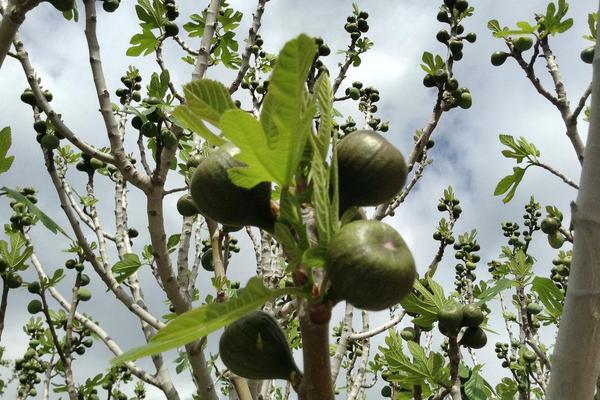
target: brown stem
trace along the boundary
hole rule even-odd
[[[310,316],[310,308],[306,300],[298,298],[300,328],[303,345],[304,375],[300,385],[297,390],[300,400],[334,400],[334,389],[331,374],[331,369],[329,351],[329,323],[317,324],[311,321]]]
[[[3,286],[2,297],[0,305],[0,338],[1,338],[3,331],[8,299],[9,289],[7,282],[4,278],[3,281]]]

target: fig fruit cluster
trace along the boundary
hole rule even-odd
[[[442,334],[449,337],[458,335],[461,329],[465,328],[460,339],[460,344],[466,347],[477,349],[484,347],[487,342],[487,336],[480,326],[483,322],[485,317],[483,311],[479,306],[472,304],[462,305],[453,301],[447,303],[439,309],[438,314],[439,329]]]

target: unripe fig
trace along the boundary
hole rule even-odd
[[[255,311],[236,321],[226,327],[219,341],[219,353],[224,364],[236,375],[249,379],[277,379],[296,380],[299,371],[295,363],[284,332],[273,317],[262,311]]]
[[[227,173],[230,168],[242,167],[245,165],[233,157],[240,151],[231,144],[225,144],[202,161],[199,166],[195,169],[190,186],[191,195],[200,213],[220,223],[228,225],[252,225],[268,231],[273,231],[275,219],[270,206],[271,186],[270,182],[263,182],[250,189],[241,188],[232,183]]]
[[[362,130],[353,132],[345,136],[338,144],[339,191],[341,208],[345,209],[352,206],[374,206],[391,200],[403,187],[408,172],[406,163],[401,153],[381,135],[373,131]]]
[[[416,275],[416,271],[413,257],[402,237],[390,226],[382,222],[365,220],[359,220],[344,225],[329,244],[325,268],[333,289],[336,294],[356,307],[368,310],[382,310],[397,304],[411,291]]]

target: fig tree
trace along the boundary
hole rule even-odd
[[[220,339],[219,346],[220,357],[225,365],[236,375],[249,379],[276,379],[295,380],[299,370],[295,363],[284,332],[273,317],[262,311],[255,311],[236,321],[226,327]]]
[[[356,307],[367,310],[382,310],[397,304],[411,291],[416,275],[416,270],[414,260],[410,251],[399,233],[390,226],[382,222],[370,220],[359,220],[344,225],[329,244],[325,268],[334,292],[343,299]]]
[[[228,172],[230,168],[242,167],[245,165],[233,157],[240,151],[231,144],[225,144],[202,161],[195,170],[191,181],[190,190],[193,200],[201,214],[220,223],[228,225],[252,225],[268,231],[273,231],[275,219],[270,205],[271,187],[270,182],[263,182],[250,189],[238,187],[229,179]]]
[[[408,172],[406,163],[402,154],[389,142],[381,135],[373,131],[361,130],[346,135],[338,144],[339,191],[341,208],[343,209],[353,206],[374,206],[391,200],[403,187]]]

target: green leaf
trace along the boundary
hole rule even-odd
[[[483,379],[479,373],[479,369],[477,367],[473,369],[470,377],[464,386],[465,393],[467,394],[468,400],[487,400],[493,394],[489,388],[489,384]]]
[[[128,278],[136,272],[142,264],[137,254],[128,253],[123,256],[123,259],[114,264],[112,271],[115,275],[115,279],[120,283],[124,282]]]
[[[562,315],[563,307],[564,295],[551,279],[543,277],[534,277],[532,284],[532,290],[538,294],[539,299],[545,307],[548,312],[553,318],[558,319]]]
[[[274,151],[267,146],[265,134],[261,125],[252,115],[241,110],[227,110],[221,118],[220,125],[224,136],[236,145],[241,151],[234,157],[248,166],[229,169],[229,176],[233,183],[242,187],[251,188],[264,181],[273,181],[282,186],[287,184],[287,162],[285,153]]]
[[[142,33],[136,34],[131,38],[130,43],[132,45],[126,52],[126,56],[138,56],[142,55],[146,56],[154,52],[157,44],[157,39],[152,32],[148,29],[144,29]]]
[[[501,400],[513,400],[518,391],[518,386],[516,382],[512,379],[504,377],[501,381],[496,387],[496,391]]]
[[[4,127],[0,132],[0,174],[5,172],[9,170],[14,160],[14,156],[6,157],[8,151],[12,143],[11,138],[11,131],[10,127]]]
[[[332,117],[333,111],[333,95],[328,73],[321,73],[314,86],[314,94],[320,115],[319,118],[319,127],[316,139],[317,147],[321,155],[322,160],[326,160],[327,155],[332,133],[333,121]]]
[[[4,241],[0,241],[0,254],[10,267],[17,270],[23,270],[27,268],[25,263],[33,253],[33,247],[28,246],[21,232],[15,231],[7,231],[7,235],[9,236],[10,244],[10,248],[8,243]]]
[[[225,303],[211,303],[191,310],[178,316],[163,328],[158,331],[148,344],[128,351],[113,359],[111,364],[116,365],[143,357],[153,355],[182,346],[207,335],[237,320],[253,310],[258,308],[268,301],[284,295],[294,294],[303,295],[297,288],[284,288],[273,290],[266,288],[260,277],[253,277],[248,282],[246,287],[238,292],[238,296]]]
[[[385,341],[387,347],[379,347],[391,373],[390,379],[399,383],[403,386],[423,385],[426,380],[435,385],[443,385],[447,384],[450,376],[449,370],[445,365],[445,359],[441,354],[432,352],[427,355],[423,348],[414,342],[407,342],[408,349],[412,355],[412,359],[407,356],[403,351],[403,342],[399,334],[395,330],[391,330]]]
[[[307,91],[305,82],[316,51],[316,46],[313,39],[305,35],[301,35],[295,39],[285,44],[279,55],[277,64],[271,76],[268,93],[265,97],[260,117],[261,124],[266,135],[266,142],[269,148],[286,160],[285,164],[287,176],[284,182],[289,183],[301,159],[314,113],[314,107],[307,106]]]
[[[503,199],[503,203],[508,203],[514,197],[516,190],[522,179],[527,168],[513,167],[513,174],[505,177],[498,183],[494,192],[496,196],[506,193],[506,195]]]
[[[501,31],[501,27],[498,21],[496,20],[490,20],[487,25],[488,29],[495,33]]]
[[[194,111],[183,106],[179,106],[173,110],[171,117],[175,122],[179,126],[194,132],[214,146],[220,146],[226,142],[223,138],[210,131]]]
[[[512,281],[503,277],[502,279],[498,280],[494,286],[489,287],[483,291],[476,297],[478,300],[477,304],[482,304],[492,300],[500,293],[505,290],[512,286]]]
[[[202,79],[191,82],[184,86],[184,96],[187,104],[177,107],[177,109],[185,108],[189,109],[195,113],[197,117],[211,124],[216,127],[220,127],[219,122],[225,111],[237,108],[229,93],[228,89],[220,82],[206,79]]]
[[[310,178],[310,182],[312,189],[312,201],[314,208],[315,225],[319,239],[319,246],[326,248],[333,233],[330,216],[330,205],[329,192],[330,190],[328,169],[323,160],[316,138],[311,134],[309,140],[313,148],[313,156],[311,164]]]
[[[3,186],[0,190],[0,195],[5,194],[10,197],[26,205],[31,213],[41,221],[45,227],[55,234],[59,232],[69,239],[72,240],[66,232],[57,224],[49,217],[39,209],[36,205],[32,203],[24,196],[18,192]]]

